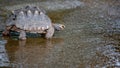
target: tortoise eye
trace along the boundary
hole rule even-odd
[[[15,18],[12,19],[15,20]]]
[[[14,15],[12,19],[15,20],[16,19],[16,15]]]

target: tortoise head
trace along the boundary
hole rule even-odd
[[[8,26],[14,25],[14,23],[16,19],[16,15],[12,13],[8,15],[10,16],[7,17],[6,24]]]
[[[64,29],[65,27],[65,25],[61,24],[53,24],[53,27],[56,28],[54,29],[59,31]]]

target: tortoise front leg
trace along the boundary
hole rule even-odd
[[[2,32],[3,35],[9,35],[10,31],[11,30],[16,26],[13,25],[11,26],[7,26],[5,30],[5,31]]]
[[[54,33],[54,27],[51,26],[47,31],[46,35],[45,36],[46,39],[51,39]]]
[[[9,30],[6,30],[1,33],[6,36],[7,35],[9,35]]]
[[[22,40],[26,40],[26,32],[24,30],[20,30],[20,32],[19,39]]]

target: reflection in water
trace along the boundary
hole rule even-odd
[[[55,38],[51,40],[48,40],[40,38],[36,38],[32,39],[29,38],[25,41],[18,41],[16,42],[20,44],[16,45],[15,44],[15,48],[19,48],[18,49],[14,49],[17,51],[11,52],[15,54],[10,54],[9,52],[9,56],[11,56],[11,55],[14,56],[14,60],[13,57],[10,59],[12,59],[11,62],[11,66],[14,68],[35,68],[44,67],[47,62],[45,62],[46,57],[47,59],[48,54],[50,54],[51,50],[55,47],[57,46],[54,46],[58,44],[58,47],[62,42],[63,44],[63,40],[59,38]],[[7,45],[8,48],[7,49],[13,51],[10,49],[9,49],[10,47],[10,45],[8,45],[9,44],[12,42],[15,42],[15,40],[8,42]],[[14,45],[13,43],[12,45]]]
[[[5,46],[6,42],[6,40],[0,40],[0,67],[8,67],[9,65],[9,60],[8,56],[6,52]]]

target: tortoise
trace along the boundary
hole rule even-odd
[[[11,30],[15,31],[20,32],[19,39],[24,40],[26,39],[26,32],[33,33],[37,33],[44,34],[46,39],[51,39],[53,35],[55,30],[63,30],[65,27],[66,26],[62,24],[58,24],[52,23],[50,18],[49,18],[44,10],[35,6],[26,6],[24,7],[19,9],[13,10],[11,14],[9,14],[9,16],[7,20],[6,21],[6,28],[4,32],[2,33],[5,35],[9,34],[10,30]]]

